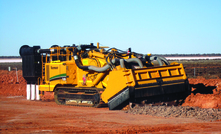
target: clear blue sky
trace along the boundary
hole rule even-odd
[[[32,46],[39,45],[43,48],[48,48],[55,44],[62,46],[74,44],[86,44],[99,42],[104,46],[114,47],[125,50],[129,47],[134,51],[142,53],[165,54],[188,54],[221,53],[221,0],[0,0],[0,56],[18,56],[20,47],[25,44]]]

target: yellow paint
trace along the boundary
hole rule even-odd
[[[42,91],[53,91],[55,86],[56,85],[39,85],[39,90]]]
[[[56,61],[51,61],[51,63],[60,63],[60,60],[54,60]]]
[[[109,75],[109,78],[106,89],[104,91],[101,96],[103,101],[106,103],[107,103],[109,99],[117,93],[124,89],[125,88],[130,85],[135,85],[133,77],[131,77],[129,76],[134,74],[130,74],[129,69],[127,73],[127,70],[126,72],[122,70],[117,70],[119,71],[111,71]]]
[[[103,86],[106,87],[107,87],[107,84],[106,83],[102,81]]]
[[[88,62],[88,60],[87,59],[83,59],[83,61],[82,59],[83,65],[89,65]]]
[[[53,91],[55,87],[59,84],[60,85],[64,85],[68,84],[69,86],[78,87],[88,87],[103,88],[104,90],[101,95],[101,99],[107,104],[108,100],[127,87],[141,86],[137,89],[151,88],[158,87],[158,85],[150,86],[146,87],[142,87],[142,85],[153,83],[157,83],[157,79],[161,79],[163,82],[167,81],[186,80],[187,78],[182,64],[173,63],[169,66],[151,67],[147,68],[135,69],[131,69],[121,68],[120,65],[112,66],[115,68],[102,72],[97,72],[89,70],[83,70],[77,67],[73,57],[69,57],[73,55],[73,48],[67,49],[65,54],[60,50],[65,48],[63,47],[56,47],[57,53],[48,54],[50,60],[44,58],[45,63],[42,66],[42,76],[39,80],[40,85],[39,87],[40,91]],[[117,49],[111,49],[109,53],[103,53],[102,47],[98,43],[96,48],[101,50],[101,52],[94,50],[88,51],[88,58],[82,58],[83,50],[78,52],[78,58],[80,62],[83,66],[93,66],[102,67],[107,65],[106,58],[108,56],[107,60],[110,61],[111,59],[118,58],[128,59],[128,56],[125,54],[120,57],[112,54],[116,53]],[[50,79],[61,74],[66,74],[66,76],[60,77],[64,79]],[[56,56],[58,60],[60,56],[61,57],[65,57],[66,61],[57,60],[51,61]],[[86,78],[86,83],[83,83],[83,78],[87,77]],[[132,54],[131,57],[136,59],[136,56]],[[181,83],[170,83],[173,84],[183,84]],[[151,53],[146,55],[151,56]],[[42,55],[42,62],[44,57]]]

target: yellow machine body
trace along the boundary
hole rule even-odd
[[[49,49],[41,55],[41,62],[42,68],[41,73],[41,77],[38,77],[39,91],[46,91],[55,92],[55,101],[59,104],[87,104],[93,106],[101,103],[107,103],[110,109],[114,109],[126,101],[135,99],[145,98],[169,94],[188,92],[188,82],[183,65],[177,63],[169,64],[166,62],[160,65],[155,65],[150,61],[155,60],[160,60],[165,61],[164,59],[157,57],[151,57],[151,55],[145,55],[145,58],[137,58],[143,56],[132,52],[130,54],[124,53],[120,53],[118,49],[113,48],[108,51],[98,45],[97,46],[89,45],[69,47],[53,47]],[[40,51],[46,51],[45,49]]]

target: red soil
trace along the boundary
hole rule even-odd
[[[191,84],[192,91],[193,93],[186,98],[185,103],[181,106],[192,106],[204,108],[221,108],[221,79],[209,79],[202,78],[198,79],[189,79],[189,83]],[[195,96],[194,94],[195,92]]]
[[[15,71],[8,72],[7,70],[0,70],[0,103],[1,101],[0,110],[0,133],[143,133],[148,132],[167,133],[180,132],[187,133],[191,132],[206,133],[221,133],[221,121],[209,122],[204,122],[196,119],[174,118],[155,117],[146,115],[134,115],[125,113],[121,111],[111,111],[106,108],[90,108],[66,106],[57,105],[53,100],[53,93],[47,93],[41,97],[42,101],[27,101],[25,97],[26,95],[26,82],[22,76],[22,71],[18,70],[18,84]],[[195,106],[205,108],[221,108],[221,79],[205,79],[202,78],[198,79],[188,79],[192,87],[192,94],[187,97],[183,106]],[[24,96],[22,97],[16,97],[18,96]]]
[[[26,96],[26,81],[22,76],[22,71],[20,70],[17,72],[18,76],[18,81],[16,75],[16,71],[10,71],[10,72],[6,70],[0,70],[0,95],[3,96]]]

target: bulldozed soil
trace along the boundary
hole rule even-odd
[[[217,133],[221,133],[221,79],[215,79],[193,78],[189,79],[190,85],[191,83],[192,93],[186,99],[182,106],[140,106],[136,106],[126,111],[120,110],[110,111],[107,107],[101,108],[82,107],[57,105],[53,99],[53,93],[47,93],[41,97],[41,101],[32,101],[26,100],[26,82],[22,76],[22,71],[18,70],[18,79],[17,79],[15,70],[11,71],[4,70],[0,70],[0,133],[105,133],[155,133],[153,132],[162,133]]]

